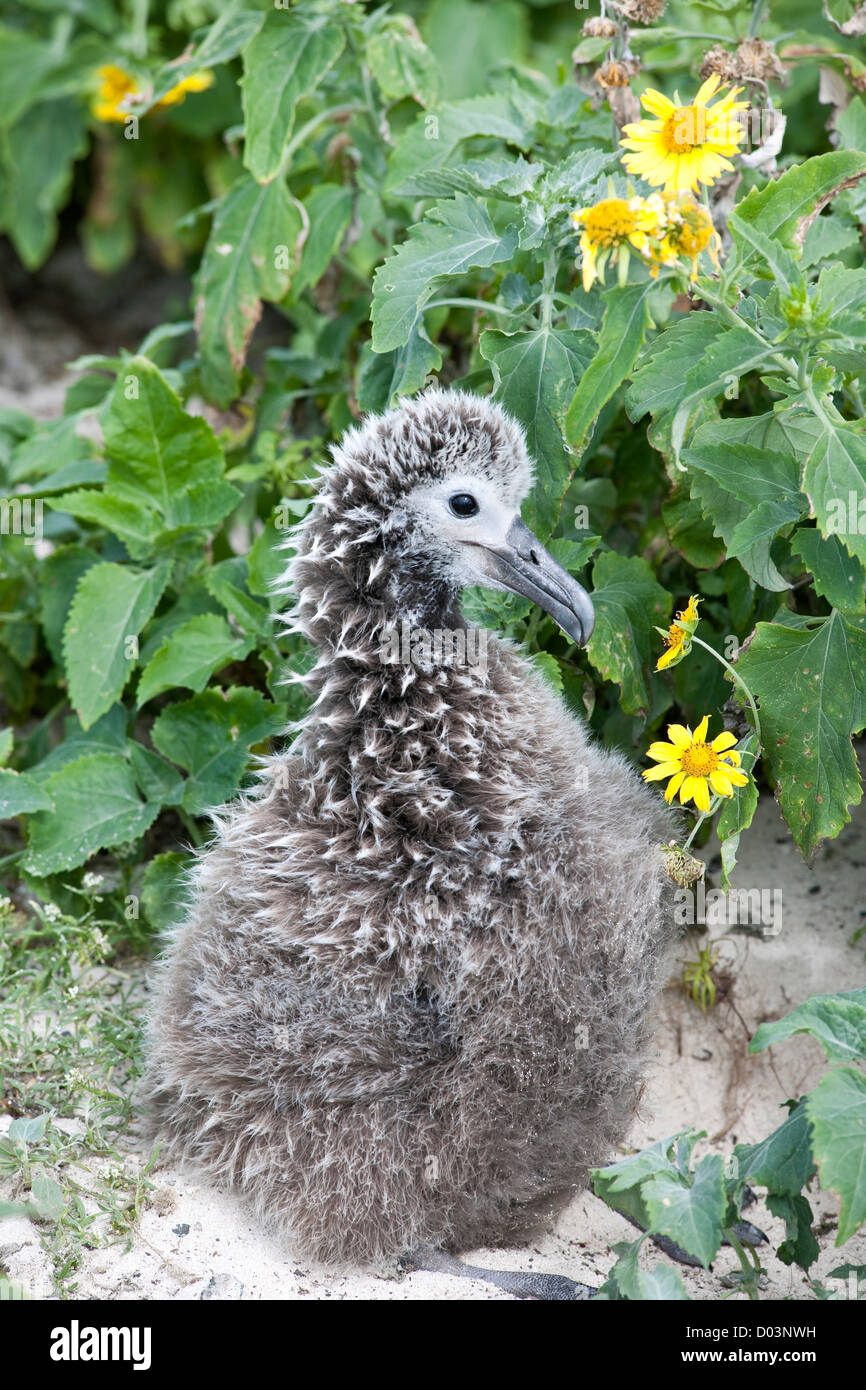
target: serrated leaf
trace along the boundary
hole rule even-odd
[[[812,573],[816,591],[842,612],[863,613],[866,602],[866,570],[857,558],[849,553],[835,534],[823,537],[818,528],[799,528],[791,540],[791,551],[802,558],[808,570]]]
[[[735,866],[741,833],[751,825],[758,802],[758,789],[751,779],[747,785],[737,790],[734,796],[725,801],[716,825],[716,832],[721,845],[722,870],[721,883],[723,890],[728,891],[731,887],[730,876]],[[750,733],[739,747],[744,771],[750,772],[754,765],[757,742],[755,735]]]
[[[198,691],[203,689],[213,673],[246,656],[253,645],[253,638],[239,638],[233,634],[225,621],[217,615],[205,614],[191,619],[172,631],[159,648],[141,675],[136,698],[139,707],[162,692],[179,686]]]
[[[752,1040],[749,1051],[754,1053],[784,1041],[795,1034],[808,1033],[820,1042],[830,1062],[846,1062],[856,1060],[866,1060],[866,988],[838,993],[812,996],[782,1019],[761,1024]]]
[[[737,206],[736,213],[741,222],[749,224],[768,237],[775,237],[784,247],[793,248],[795,235],[801,221],[827,200],[845,181],[866,171],[866,156],[855,151],[835,151],[813,157],[787,170],[776,180],[771,180],[762,189],[753,189]]]
[[[70,515],[106,529],[122,540],[132,558],[138,561],[148,558],[152,553],[161,529],[154,509],[137,502],[122,499],[94,490],[79,489],[48,499],[52,510]]]
[[[520,148],[526,148],[531,140],[530,130],[511,101],[503,96],[491,95],[446,103],[434,111],[423,115],[397,140],[389,161],[389,171],[385,187],[386,192],[401,193],[403,180],[416,178],[432,169],[439,169],[447,164],[456,148],[463,140],[476,136],[494,136]]]
[[[822,1188],[833,1191],[839,1198],[840,1212],[836,1245],[840,1245],[854,1235],[866,1219],[866,1077],[850,1066],[830,1071],[806,1099],[807,1110],[813,1126],[813,1149]]]
[[[610,1298],[609,1285],[614,1284],[619,1298],[631,1301],[690,1301],[679,1272],[668,1264],[659,1264],[650,1270],[643,1269],[638,1261],[638,1254],[642,1241],[638,1240],[631,1244],[624,1242],[613,1247],[619,1258],[609,1275],[603,1289]]]
[[[850,818],[849,807],[860,802],[862,793],[851,737],[866,725],[866,620],[833,613],[810,629],[759,623],[752,641],[739,658],[736,669],[759,702],[763,737],[763,762],[775,784],[776,797],[796,841],[805,856],[810,857],[823,839],[836,836]]]
[[[87,729],[120,697],[131,672],[130,639],[136,639],[155,608],[168,580],[171,567],[167,561],[148,571],[138,572],[129,567],[101,561],[89,569],[79,582],[69,613],[64,633],[64,654],[69,683],[70,699],[79,716],[83,728]]]
[[[50,776],[64,766],[82,757],[98,753],[117,755],[125,755],[127,738],[126,729],[126,711],[121,704],[116,704],[85,732],[76,716],[68,716],[64,721],[64,737],[38,764],[28,770],[28,775],[39,780],[43,787]]]
[[[54,811],[37,812],[30,820],[28,827],[28,848],[22,865],[29,872],[41,876],[77,867],[99,850],[139,837],[152,823],[159,811],[158,805],[147,805],[140,800],[130,767],[125,758],[111,754],[97,754],[77,759],[53,774],[46,783],[46,788],[54,803]]]
[[[860,504],[866,493],[866,438],[844,422],[836,422],[825,415],[821,431],[804,466],[802,485],[823,535],[837,535],[848,551],[866,564],[866,527],[861,534]]]
[[[729,214],[728,225],[739,253],[739,271],[750,268],[763,277],[773,280],[784,295],[790,295],[794,288],[803,285],[803,274],[793,256],[778,239],[765,234],[760,228],[734,211]]]
[[[267,183],[278,174],[293,127],[295,110],[299,101],[312,93],[341,54],[345,41],[343,30],[326,15],[273,9],[267,15],[261,28],[244,49],[241,90],[245,120],[245,165],[260,183]]]
[[[805,510],[805,502],[801,504],[792,500],[779,501],[764,501],[757,505],[749,515],[735,525],[727,545],[728,559],[750,551],[763,542],[769,542],[784,527],[800,519]]]
[[[537,652],[530,657],[532,663],[539,671],[545,682],[558,694],[563,694],[563,679],[560,664],[549,652]]]
[[[225,801],[237,788],[247,764],[249,746],[281,731],[285,721],[284,711],[250,688],[230,688],[225,695],[215,690],[207,690],[189,700],[177,703],[164,710],[154,724],[150,737],[158,751],[189,773],[184,794],[184,807],[192,813],[199,814]]]
[[[435,58],[421,39],[413,22],[406,16],[396,15],[387,20],[384,28],[370,38],[366,46],[366,57],[373,75],[384,96],[393,101],[412,97],[425,106],[433,104],[440,98],[441,78]]]
[[[297,242],[301,231],[301,216],[281,178],[262,187],[251,175],[238,178],[218,206],[195,283],[196,302],[195,317],[202,357],[201,385],[208,398],[224,408],[236,397],[249,340],[261,313],[261,301],[279,302],[289,289]]]
[[[233,559],[210,567],[204,577],[207,589],[236,621],[245,632],[261,637],[269,636],[273,630],[268,610],[245,591],[247,579],[247,564],[245,560]],[[237,569],[239,564],[242,572]]]
[[[685,377],[694,364],[726,330],[716,315],[704,312],[693,312],[671,324],[652,341],[634,373],[625,395],[626,410],[632,420],[638,420],[647,412],[657,416],[676,407],[682,395]]]
[[[594,562],[591,590],[596,616],[596,625],[586,649],[590,662],[605,679],[617,682],[621,687],[621,707],[627,714],[636,714],[649,708],[650,698],[647,677],[654,626],[667,626],[673,599],[658,583],[649,564],[641,557],[624,557],[612,552],[604,552]]]
[[[565,437],[571,448],[578,453],[583,449],[590,430],[602,408],[631,372],[650,324],[649,298],[656,285],[653,281],[614,288],[606,294],[606,307],[595,356],[580,381],[565,417]]]
[[[723,1233],[722,1224],[726,1209],[724,1182],[724,1163],[720,1154],[708,1154],[697,1163],[690,1181],[664,1173],[656,1175],[643,1185],[642,1191],[653,1233],[667,1235],[708,1268],[720,1247]]]
[[[494,395],[524,427],[530,456],[536,461],[536,481],[528,506],[530,525],[542,530],[551,530],[557,519],[568,479],[569,465],[560,423],[583,375],[592,359],[594,344],[589,333],[543,327],[512,335],[495,330],[483,332],[479,345],[480,353],[492,365],[495,383]]]
[[[679,462],[680,452],[691,415],[697,404],[705,398],[719,396],[736,384],[740,378],[768,361],[776,350],[770,345],[764,345],[746,326],[728,329],[707,347],[701,360],[689,369],[686,375],[682,394],[674,412],[671,427],[671,443],[675,461]]]
[[[467,195],[458,194],[453,200],[430,209],[425,219],[411,228],[408,237],[378,269],[374,278],[372,315],[374,351],[383,352],[400,347],[407,342],[424,305],[443,278],[461,274],[471,268],[488,267],[510,258],[516,249],[517,235],[513,226],[501,234],[496,231],[484,206]]]
[[[419,318],[405,345],[386,353],[374,352],[369,341],[363,344],[360,355],[357,382],[357,398],[360,411],[378,413],[392,407],[401,395],[413,394],[423,388],[430,373],[437,372],[442,362],[442,352],[431,342],[424,329],[423,320]]]
[[[754,1144],[738,1144],[733,1151],[738,1175],[745,1182],[754,1182],[776,1193],[794,1196],[799,1193],[810,1179],[815,1170],[811,1152],[810,1125],[804,1101],[800,1101],[789,1113],[783,1122],[765,1139]]]
[[[18,773],[11,769],[0,768],[0,819],[7,819],[42,809],[50,809],[53,804],[50,797],[41,786],[25,773]]]
[[[789,452],[761,448],[730,440],[720,443],[708,441],[715,431],[703,426],[691,448],[683,451],[683,461],[711,476],[727,491],[754,509],[767,502],[776,505],[791,502],[806,506],[799,489],[799,465]]]
[[[40,615],[45,639],[52,656],[59,665],[63,663],[62,635],[66,619],[78,582],[86,571],[98,561],[98,556],[84,546],[70,545],[56,550],[42,560],[37,573],[41,597]]]

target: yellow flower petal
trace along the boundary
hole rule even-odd
[[[671,743],[659,742],[655,742],[648,748],[648,756],[658,760],[668,760],[673,759],[678,761],[680,752],[679,748],[675,745]]]
[[[681,804],[684,804],[693,797],[698,779],[692,776],[686,776],[681,785],[679,791],[679,797]]]
[[[714,752],[718,753],[730,748],[736,744],[737,740],[736,736],[730,731],[724,731],[715,738],[710,745]]]
[[[692,742],[691,734],[687,728],[679,724],[672,724],[668,726],[668,737],[673,744],[679,749],[688,748]]]
[[[710,773],[709,778],[713,791],[722,796],[729,797],[733,795],[733,789],[730,780],[720,771],[715,771]]]
[[[693,794],[695,803],[702,812],[708,812],[710,808],[710,802],[708,782],[705,778],[701,778],[695,777],[695,786]]]
[[[672,778],[665,792],[665,799],[669,804],[680,787],[685,778],[685,773],[680,769]]]
[[[709,721],[709,716],[705,716],[695,730],[694,735],[694,743],[705,743]]]
[[[678,762],[669,762],[654,767],[643,772],[644,779],[648,781],[662,780],[667,777],[671,777],[682,770]]]

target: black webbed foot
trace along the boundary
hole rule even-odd
[[[450,1274],[457,1277],[483,1280],[519,1298],[555,1301],[588,1300],[595,1296],[598,1290],[560,1275],[538,1272],[494,1270],[468,1265],[440,1249],[429,1247],[418,1247],[401,1256],[399,1264],[404,1271],[415,1270]]]

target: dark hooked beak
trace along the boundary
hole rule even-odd
[[[592,633],[595,620],[593,605],[586,591],[564,568],[557,563],[518,516],[510,525],[502,547],[480,547],[480,567],[496,586],[524,596],[543,608],[569,637],[579,645],[585,645]]]

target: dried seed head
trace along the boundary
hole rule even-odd
[[[595,74],[595,81],[604,89],[627,87],[631,80],[640,72],[640,63],[633,59],[608,59],[598,70]]]
[[[648,25],[654,23],[662,14],[666,6],[667,0],[617,0],[618,6],[624,17],[633,22]]]
[[[719,44],[708,50],[700,70],[700,76],[703,80],[715,73],[726,83],[730,84],[751,79],[756,79],[766,83],[771,81],[782,82],[787,80],[786,72],[772,45],[757,37],[750,37],[743,40],[733,53]]]
[[[682,888],[687,888],[704,877],[705,864],[700,860],[695,858],[683,850],[672,841],[667,845],[661,846],[665,856],[665,868],[672,881]]]
[[[593,17],[586,20],[583,26],[583,35],[589,37],[613,37],[617,31],[617,26],[612,20],[602,17]]]

